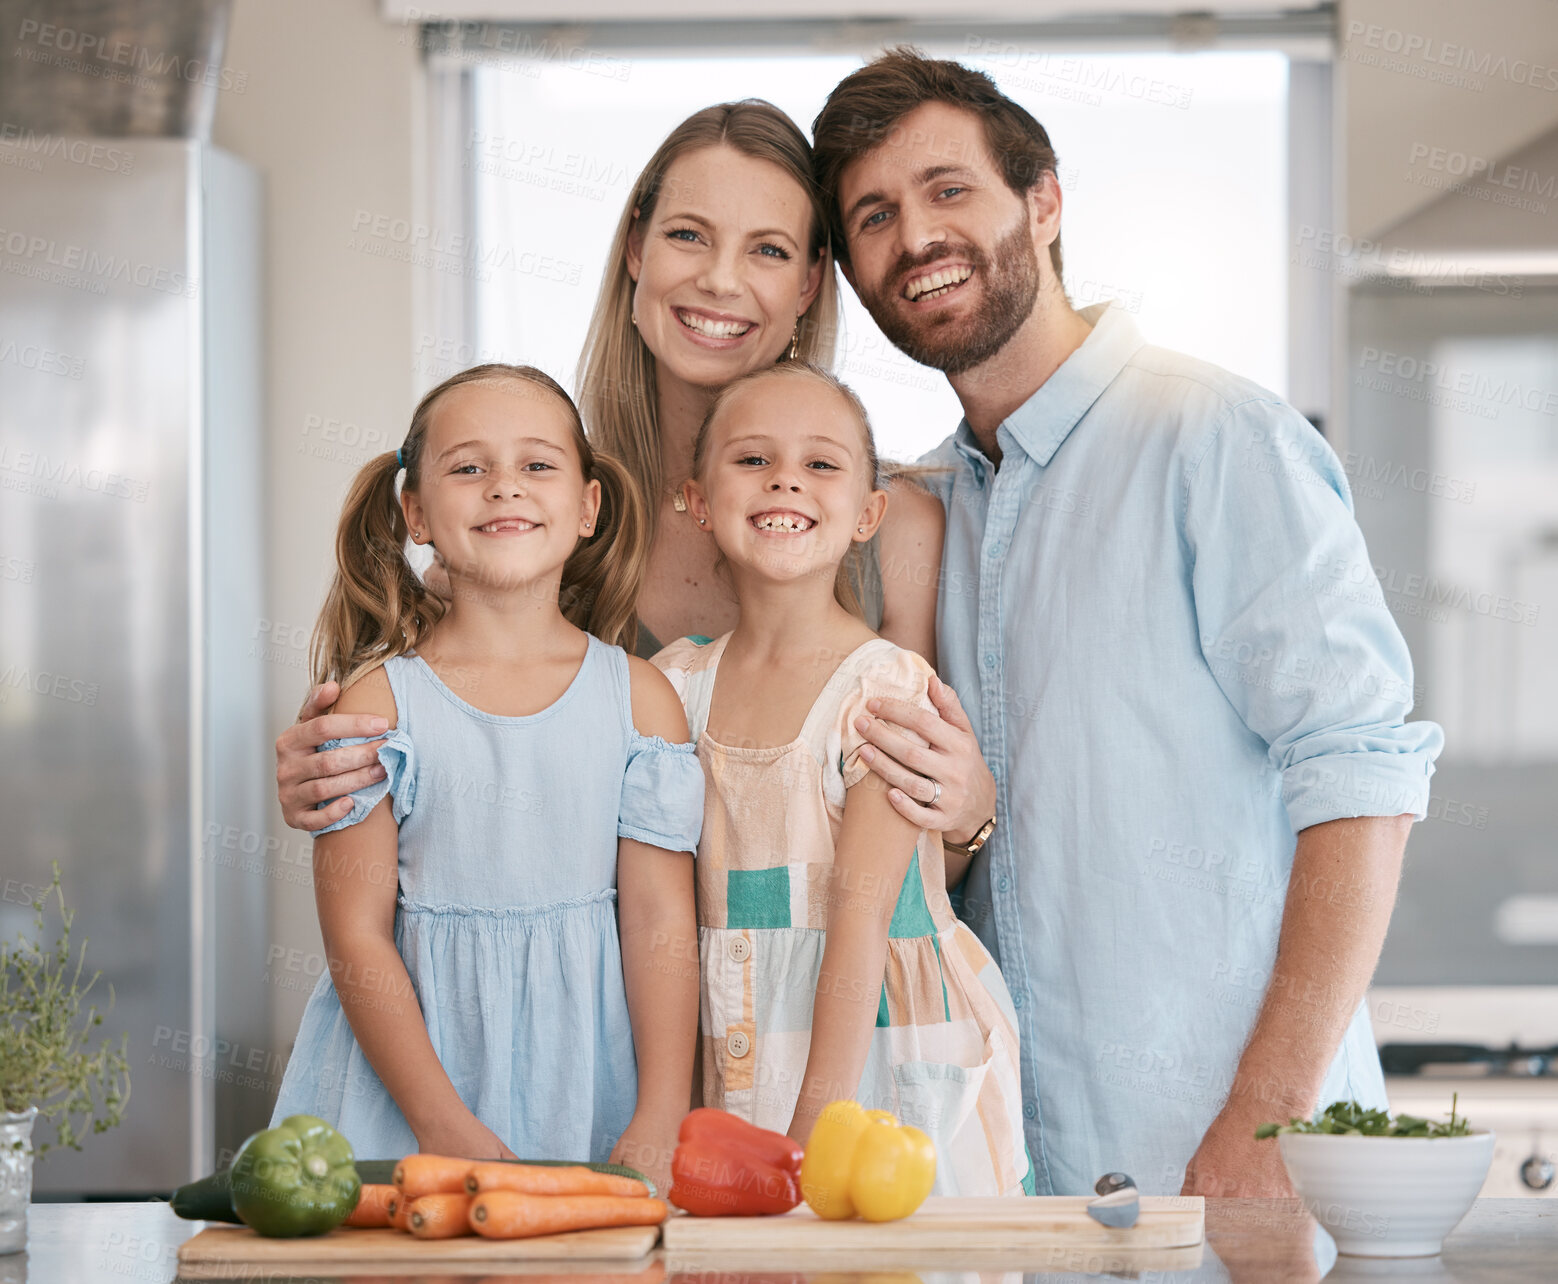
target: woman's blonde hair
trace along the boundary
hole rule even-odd
[[[724,386],[711,400],[694,439],[692,469],[694,478],[702,480],[707,462],[712,425],[738,391],[759,380],[776,379],[782,383],[805,380],[820,384],[835,394],[860,429],[864,446],[870,489],[884,489],[900,471],[894,467],[884,468],[878,454],[867,410],[858,395],[833,373],[820,365],[798,359],[751,371]],[[864,620],[864,545],[853,542],[841,561],[834,582],[834,598],[853,615]]]
[[[345,503],[336,536],[336,572],[310,642],[312,684],[335,680],[344,688],[387,659],[420,646],[449,605],[425,587],[403,554],[408,531],[394,485],[402,463],[406,471],[403,489],[415,493],[420,485],[420,466],[433,409],[445,393],[463,384],[513,381],[533,385],[556,397],[569,416],[574,444],[586,479],[601,482],[601,506],[591,537],[581,538],[563,566],[559,605],[566,618],[607,642],[630,647],[636,634],[635,605],[648,559],[649,537],[646,508],[636,482],[621,462],[589,443],[575,403],[553,379],[533,367],[488,363],[457,373],[427,393],[419,402],[401,450],[378,455],[357,474]]]
[[[652,540],[662,497],[668,489],[658,423],[655,359],[632,322],[634,282],[627,269],[627,246],[635,225],[651,220],[671,165],[681,156],[700,148],[726,144],[743,155],[777,164],[805,190],[811,207],[808,254],[823,261],[822,283],[815,301],[798,323],[796,358],[821,365],[831,364],[838,322],[838,289],[828,242],[826,202],[813,177],[810,145],[795,123],[780,109],[759,98],[710,106],[688,117],[669,134],[640,173],[616,229],[578,372],[578,397],[594,442],[624,462],[641,486],[647,501],[649,531]]]

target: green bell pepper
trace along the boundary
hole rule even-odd
[[[344,1137],[318,1117],[293,1114],[271,1129],[255,1133],[242,1144],[234,1159],[231,1171],[231,1205],[242,1221],[263,1236],[292,1237],[322,1234],[339,1225],[355,1208],[362,1188],[351,1146]]]

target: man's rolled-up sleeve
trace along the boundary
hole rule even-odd
[[[1255,400],[1228,408],[1210,439],[1187,464],[1183,491],[1184,523],[1201,650],[1217,682],[1248,728],[1266,742],[1294,832],[1337,818],[1427,813],[1430,777],[1444,738],[1437,723],[1404,721],[1413,704],[1413,670],[1406,644],[1387,606],[1358,527],[1340,461],[1319,434],[1292,408],[1277,400]]]

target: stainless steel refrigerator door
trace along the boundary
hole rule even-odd
[[[268,890],[276,878],[309,879],[309,869],[283,857],[296,854],[297,845],[265,833],[274,785],[273,733],[267,730],[263,542],[264,488],[261,272],[261,195],[258,174],[224,151],[201,148],[203,341],[201,386],[205,420],[202,434],[203,582],[203,762],[198,833],[212,964],[209,984],[195,994],[214,1036],[209,1073],[214,1095],[211,1148],[197,1157],[201,1174],[227,1164],[242,1139],[267,1125],[286,1059],[272,1042],[267,971],[272,961]]]
[[[58,860],[90,968],[101,970],[117,1000],[102,1029],[128,1035],[133,1090],[124,1125],[87,1139],[85,1152],[53,1151],[37,1168],[39,1192],[164,1192],[209,1164],[214,1148],[214,959],[210,870],[200,858],[200,829],[211,771],[205,685],[208,680],[201,440],[205,423],[201,146],[179,141],[83,140],[83,147],[40,148],[26,139],[0,148],[0,569],[0,847],[5,889],[0,928],[8,937],[31,923],[25,887],[47,880],[51,860]]]

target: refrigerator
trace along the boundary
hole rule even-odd
[[[266,1119],[283,1055],[270,1048],[265,969],[272,842],[265,833],[274,770],[265,713],[265,665],[254,639],[262,635],[261,186],[254,170],[208,143],[188,139],[71,137],[11,128],[0,135],[0,764],[0,933],[32,932],[28,889],[46,884],[57,860],[98,999],[115,998],[100,1032],[127,1036],[132,1091],[121,1126],[85,1139],[82,1153],[55,1149],[35,1166],[37,1198],[151,1196],[208,1171]]]

